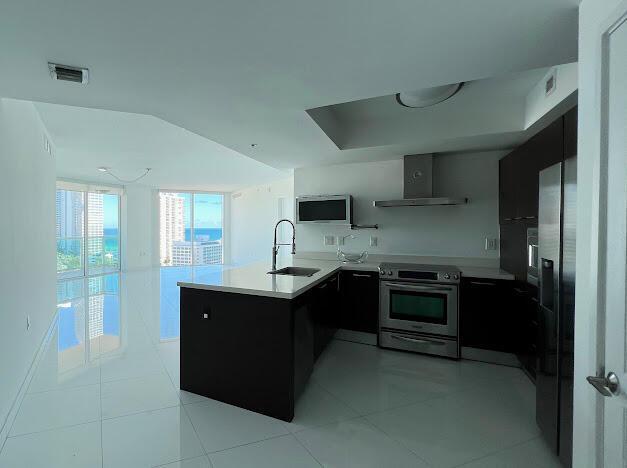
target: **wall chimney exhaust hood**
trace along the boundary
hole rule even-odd
[[[433,154],[424,154],[422,155],[408,155],[404,156],[403,169],[404,174],[403,193],[403,199],[397,200],[381,200],[372,202],[375,207],[427,206],[442,205],[458,205],[468,203],[468,198],[446,197],[433,197],[433,182],[432,178],[433,170]]]

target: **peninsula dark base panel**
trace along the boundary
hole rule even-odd
[[[290,422],[294,415],[294,403],[306,383],[313,368],[313,326],[307,302],[299,299],[290,300],[197,289],[181,288],[180,389]]]

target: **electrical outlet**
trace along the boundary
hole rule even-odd
[[[493,250],[497,250],[497,239],[493,238],[487,238],[486,236],[485,241],[485,250],[488,251]]]
[[[370,236],[369,246],[370,245],[372,247],[376,247],[378,244],[378,238],[375,236]]]
[[[331,235],[324,235],[324,245],[329,246],[335,245],[335,236]]]

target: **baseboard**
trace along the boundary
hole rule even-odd
[[[336,339],[346,341],[354,342],[364,344],[372,345],[377,346],[377,335],[373,333],[369,333],[350,330],[342,329],[338,329],[334,337]]]
[[[53,318],[47,331],[43,338],[30,366],[28,371],[13,402],[2,427],[0,429],[0,452],[2,450],[22,403],[33,377],[44,354],[46,347],[50,340],[54,332],[58,318],[58,313],[55,311]]]
[[[515,354],[508,353],[469,347],[461,347],[461,355],[462,359],[474,360],[484,362],[514,367],[521,367],[521,364]]]

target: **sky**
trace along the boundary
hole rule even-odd
[[[119,206],[118,202],[119,198],[117,195],[105,194],[103,197],[103,208],[104,228],[119,228],[118,223],[119,219],[118,212]]]
[[[218,194],[194,193],[194,228],[217,228],[222,227],[222,212],[223,196]],[[192,193],[179,193],[178,195],[186,200],[184,209],[185,215],[185,226],[190,227]]]

